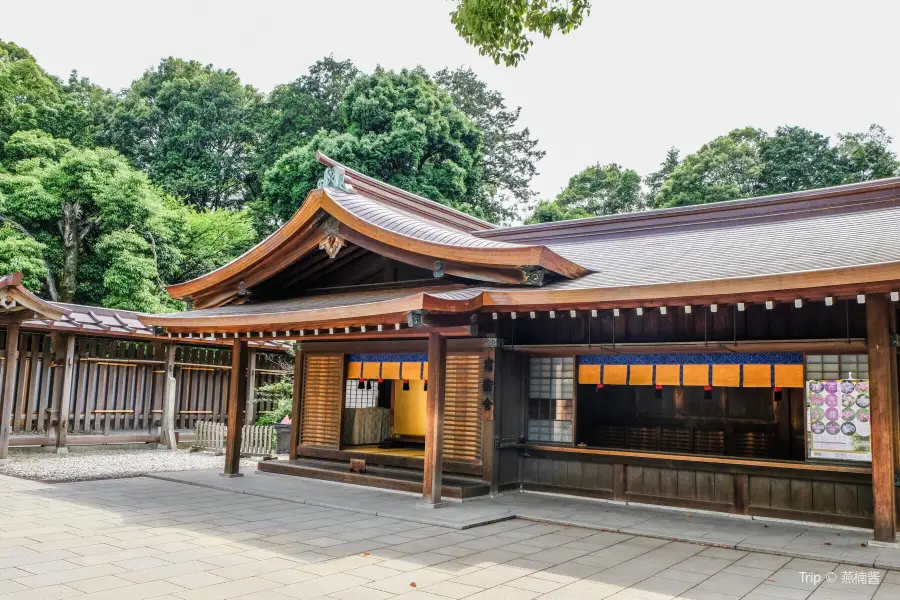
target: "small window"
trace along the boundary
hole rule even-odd
[[[574,360],[571,356],[567,358],[551,357],[534,357],[530,359],[529,369],[528,428],[527,436],[530,441],[540,441],[560,443],[572,443],[574,368]]]
[[[368,408],[378,406],[379,392],[379,388],[380,384],[376,381],[369,380],[363,382],[361,389],[359,380],[353,379],[347,379],[345,385],[345,408],[349,409],[362,408]]]
[[[847,354],[815,355],[809,354],[806,358],[806,380],[848,379],[868,379],[869,375],[868,368],[868,354]]]

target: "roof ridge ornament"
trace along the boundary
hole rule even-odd
[[[355,193],[355,191],[347,181],[345,168],[339,165],[325,168],[323,176],[318,182],[318,188],[333,188],[348,193]]]

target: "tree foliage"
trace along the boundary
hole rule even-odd
[[[642,206],[641,178],[636,171],[624,168],[617,164],[613,163],[606,165],[592,165],[570,179],[566,188],[551,202],[545,201],[538,204],[534,213],[526,222],[533,223],[615,214],[640,210]]]
[[[525,56],[533,44],[533,40],[527,33],[541,34],[548,39],[556,30],[565,35],[579,27],[590,12],[591,2],[587,0],[456,0],[456,7],[451,14],[451,20],[460,36],[468,43],[477,48],[480,54],[492,58],[497,65],[504,61],[506,66],[516,66]]]
[[[367,174],[407,190],[490,220],[499,221],[504,211],[499,202],[485,193],[482,160],[482,134],[474,122],[454,105],[451,98],[421,69],[394,72],[379,68],[371,75],[359,77],[346,91],[341,108],[343,132],[321,130],[305,144],[284,154],[265,175],[264,194],[269,199],[272,213],[282,222],[294,213],[321,176],[322,166],[314,160],[318,150]]]
[[[344,127],[341,110],[344,95],[347,88],[362,74],[350,60],[339,61],[329,56],[319,60],[309,68],[308,73],[287,84],[279,85],[269,94],[264,133],[265,141],[257,157],[262,165],[270,166],[282,155],[293,148],[306,144],[312,136],[321,131],[342,131]]]
[[[483,148],[484,192],[501,202],[505,209],[503,216],[510,219],[533,199],[534,194],[530,188],[531,179],[537,174],[537,163],[544,157],[545,152],[537,148],[538,140],[532,138],[529,128],[517,129],[522,107],[508,109],[502,94],[489,88],[470,68],[460,68],[455,70],[443,69],[434,74],[434,79],[450,96],[455,106],[472,119],[484,135]]]
[[[147,176],[131,167],[123,157],[111,149],[70,148],[57,157],[45,151],[54,144],[45,135],[13,135],[12,142],[28,136],[46,142],[35,148],[45,153],[39,156],[24,157],[12,165],[10,174],[0,174],[0,219],[43,246],[44,289],[51,299],[66,302],[74,301],[128,309],[161,311],[172,305],[162,291],[162,277],[173,278],[181,257],[180,244],[184,243],[184,207],[164,195],[148,181]]]
[[[644,185],[646,186],[645,199],[645,203],[649,206],[654,206],[657,202],[659,193],[664,183],[680,163],[680,153],[678,149],[673,146],[667,150],[665,159],[660,165],[660,169],[647,175],[644,179]]]
[[[21,272],[23,276],[22,283],[31,290],[40,290],[48,270],[42,256],[46,246],[34,239],[25,235],[7,223],[1,223],[0,228],[0,272],[5,273]]]
[[[866,132],[839,135],[835,144],[827,137],[800,127],[779,127],[771,137],[762,130],[750,128],[737,129],[706,144],[695,153],[687,156],[666,178],[654,200],[653,206],[678,206],[789,192],[887,177],[897,174],[900,164],[890,148],[891,140],[880,126],[874,125]]]
[[[127,89],[112,114],[108,134],[108,142],[150,175],[153,181],[164,190],[199,208],[239,207],[243,204],[250,161],[258,140],[258,122],[262,115],[263,98],[253,87],[242,85],[235,72],[171,57],[146,72]]]

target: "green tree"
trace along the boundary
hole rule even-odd
[[[68,139],[73,145],[87,147],[98,145],[109,145],[109,125],[118,101],[117,97],[111,90],[102,88],[94,84],[86,77],[79,77],[77,71],[72,71],[67,83],[61,85],[61,115],[59,125],[53,132],[57,137]]]
[[[773,136],[763,138],[759,145],[759,158],[761,165],[758,185],[754,195],[775,194],[835,185],[842,182],[843,176],[836,149],[831,146],[827,137],[800,127],[778,127]]]
[[[27,50],[13,43],[0,40],[0,148],[3,148],[11,135],[19,130],[43,129],[51,132],[57,129],[61,105],[61,89],[58,82],[42,69]],[[0,153],[0,162],[5,158]]]
[[[249,164],[258,142],[259,121],[263,114],[263,98],[253,87],[242,85],[235,72],[172,57],[161,61],[158,67],[148,70],[127,89],[112,114],[108,135],[110,144],[148,173],[153,181],[166,191],[200,208],[240,207],[244,201]]]
[[[451,15],[451,20],[460,36],[468,43],[478,49],[479,54],[491,57],[497,65],[502,61],[508,66],[515,66],[521,61],[534,43],[527,33],[537,33],[549,38],[556,29],[565,35],[581,25],[585,16],[589,15],[591,4],[590,0],[456,0],[456,6]]]
[[[464,211],[497,222],[503,217],[503,208],[498,201],[485,194],[482,161],[482,135],[476,124],[454,105],[449,95],[441,89],[420,69],[395,72],[378,68],[374,74],[358,78],[345,93],[341,111],[344,133],[320,131],[308,143],[285,154],[265,173],[264,190],[268,205],[263,209],[257,206],[257,212],[271,214],[279,222],[286,220],[295,212],[322,175],[322,166],[315,161],[315,152],[319,150],[356,169],[394,185]]]
[[[837,157],[842,173],[843,183],[850,183],[894,176],[900,173],[900,164],[895,153],[889,148],[892,140],[881,126],[873,123],[867,132],[839,134],[836,147]]]
[[[259,238],[254,229],[250,212],[246,210],[237,211],[233,210],[202,211],[191,207],[186,211],[187,241],[181,248],[182,260],[174,277],[174,281],[183,281],[196,278],[214,270],[249,249]]]
[[[551,202],[546,201],[538,203],[533,214],[527,219],[526,223],[533,223],[616,214],[641,210],[643,206],[641,192],[641,179],[636,171],[622,168],[619,164],[611,163],[607,165],[596,164],[585,169],[571,178],[566,188]]]
[[[537,172],[537,163],[544,157],[545,152],[537,148],[538,140],[532,138],[528,128],[516,129],[522,108],[508,109],[502,94],[487,87],[470,68],[460,68],[455,70],[444,69],[434,74],[434,79],[450,96],[455,106],[471,118],[482,131],[484,138],[483,147],[484,189],[508,209],[507,217],[514,217],[517,209],[531,202],[534,195],[530,188],[530,182]]]
[[[664,160],[660,165],[660,169],[650,174],[644,178],[644,183],[647,189],[645,196],[647,205],[654,208],[657,204],[660,190],[664,184],[680,163],[679,154],[679,150],[673,146],[668,149]]]
[[[144,174],[132,168],[122,156],[110,149],[70,148],[55,161],[45,155],[23,158],[14,164],[9,174],[0,174],[0,218],[23,235],[44,245],[45,292],[53,300],[94,304],[138,310],[159,311],[173,305],[160,286],[164,277],[172,277],[181,259],[179,245],[185,229],[182,206],[153,187]],[[47,144],[37,147],[43,151]]]
[[[308,73],[288,84],[279,85],[269,94],[265,128],[265,142],[260,149],[259,158],[265,166],[271,166],[283,153],[308,142],[311,137],[320,131],[344,131],[344,124],[341,113],[342,101],[347,88],[360,76],[360,72],[350,60],[338,61],[329,56],[318,61],[310,67]]]
[[[22,272],[23,276],[23,283],[29,290],[40,290],[47,274],[47,267],[42,256],[46,246],[25,235],[6,222],[0,225],[0,273]]]
[[[763,130],[749,128],[737,129],[704,145],[695,153],[687,156],[671,174],[659,190],[657,205],[665,207],[700,204],[753,196],[759,189],[760,174],[763,167],[759,154],[759,146],[767,136]]]

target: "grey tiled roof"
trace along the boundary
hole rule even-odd
[[[900,204],[884,204],[879,207],[851,212],[816,211],[796,214],[788,218],[747,218],[735,221],[730,220],[693,227],[687,226],[609,234],[592,239],[551,244],[552,250],[567,258],[596,272],[579,279],[553,283],[550,288],[604,288],[669,283],[706,281],[721,279],[795,273],[900,261]]]

